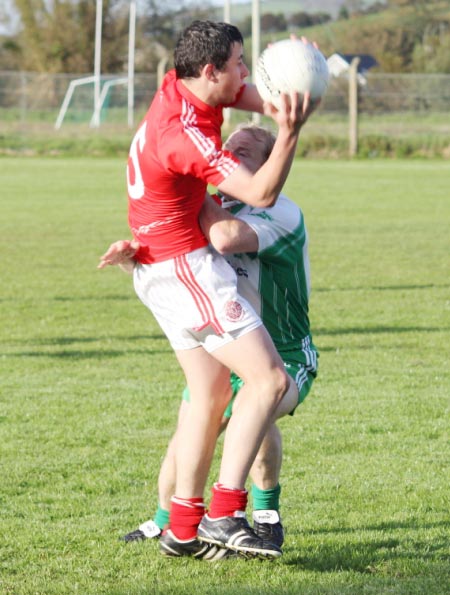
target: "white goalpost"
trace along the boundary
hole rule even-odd
[[[67,90],[55,124],[56,129],[60,128],[64,119],[74,92],[77,87],[87,84],[94,84],[94,99],[93,114],[90,123],[90,127],[99,127],[101,111],[104,103],[112,86],[127,84],[128,88],[127,102],[128,126],[132,127],[134,119],[134,83],[135,41],[136,13],[136,0],[130,0],[129,19],[128,67],[127,77],[112,77],[101,86],[101,54],[102,32],[102,0],[96,0],[96,16],[95,39],[94,62],[94,75],[72,80]]]
[[[100,123],[100,117],[98,108],[100,99],[101,55],[102,31],[102,16],[103,4],[102,0],[97,0],[96,7],[95,45],[94,56],[94,114],[91,122],[91,126],[98,127]]]
[[[252,0],[252,82],[255,82],[255,77],[258,58],[260,54],[260,9],[259,0]],[[261,114],[254,112],[252,115],[252,121],[256,124],[260,124],[261,120]]]
[[[134,124],[134,78],[135,56],[135,42],[136,20],[136,0],[130,0],[129,27],[128,65],[128,126],[131,128]]]
[[[260,53],[260,4],[259,0],[252,0],[252,77],[252,82],[254,82],[257,61]],[[224,0],[224,22],[231,22],[231,0]],[[229,126],[231,116],[230,109],[226,108],[224,111],[224,125]],[[252,119],[255,124],[259,124],[261,121],[261,115],[258,113],[252,113]]]

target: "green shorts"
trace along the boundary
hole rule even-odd
[[[293,415],[297,406],[302,403],[310,391],[314,380],[317,375],[317,367],[313,369],[308,368],[305,364],[301,363],[290,357],[284,357],[284,365],[287,372],[292,378],[297,385],[299,393],[297,405],[289,414]],[[224,413],[224,417],[229,418],[231,417],[234,400],[236,396],[243,384],[242,379],[232,372],[230,376],[230,381],[232,389],[232,397]],[[182,397],[184,401],[189,402],[190,398],[188,386],[184,388]]]

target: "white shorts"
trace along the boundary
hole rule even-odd
[[[151,311],[165,334],[174,350],[184,350],[202,346],[209,352],[260,326],[262,322],[249,303],[237,293],[237,280],[235,272],[222,256],[209,247],[205,247],[172,259],[152,264],[137,264],[134,269],[134,287],[139,298]]]

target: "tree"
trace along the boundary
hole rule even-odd
[[[42,0],[14,0],[20,16],[22,29],[16,37],[21,50],[21,69],[39,72],[65,72],[84,73],[93,71],[95,36],[96,4],[93,0],[79,0],[75,2],[68,0],[54,0],[51,4]],[[123,69],[128,32],[127,19],[121,0],[103,0],[102,71],[113,72]]]
[[[244,38],[246,37],[250,37],[252,33],[252,19],[251,15],[247,15],[243,20],[239,22],[238,26]]]
[[[270,13],[266,13],[261,15],[261,30],[264,32],[273,32],[286,31],[287,27],[287,23],[284,14],[280,13],[276,14]]]
[[[338,15],[338,19],[341,20],[345,20],[349,19],[349,13],[348,8],[344,5],[340,7]]]
[[[21,49],[16,40],[8,37],[0,41],[0,54],[1,58],[0,63],[0,69],[5,70],[20,70],[21,54]]]
[[[301,11],[301,12],[294,13],[290,16],[289,21],[289,25],[300,28],[306,28],[312,25],[313,22],[311,16],[308,12]]]
[[[450,73],[450,21],[435,21],[427,24],[422,37],[422,42],[415,45],[412,57],[412,70],[428,73]]]
[[[93,72],[94,66],[96,0],[11,0],[20,15],[21,31],[13,38],[17,52],[12,54],[12,46],[8,46],[8,64],[13,58],[17,68],[32,71],[58,73],[62,72],[82,74]],[[195,3],[178,0],[147,0],[138,4],[140,13],[136,26],[136,56],[141,58],[136,63],[136,70],[155,70],[158,57],[154,49],[163,46],[169,50],[173,48],[179,30],[195,18],[215,18],[218,9],[213,9],[208,1]],[[127,69],[128,51],[128,30],[129,0],[102,0],[102,73],[123,73]],[[0,69],[4,61],[0,56]]]
[[[313,24],[317,25],[329,22],[333,19],[332,18],[330,14],[325,12],[318,12],[312,14]]]
[[[427,4],[427,0],[387,0],[387,2],[388,6],[393,7],[411,7],[415,9],[421,8],[426,8]]]

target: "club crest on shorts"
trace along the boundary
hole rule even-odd
[[[225,309],[225,313],[226,317],[230,322],[234,322],[238,321],[243,318],[244,311],[240,303],[233,300],[227,302]]]

